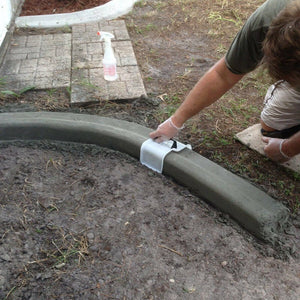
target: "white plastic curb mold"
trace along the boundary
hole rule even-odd
[[[111,1],[103,5],[93,8],[84,10],[72,13],[56,14],[47,15],[25,16],[18,17],[15,22],[16,26],[20,28],[24,27],[37,28],[55,28],[85,23],[90,23],[97,22],[105,20],[111,20],[128,13],[132,10],[135,3],[140,0],[111,0]]]
[[[140,162],[144,165],[153,170],[159,173],[162,173],[163,169],[164,160],[167,155],[172,151],[179,152],[186,148],[192,149],[191,145],[188,144],[186,145],[174,140],[165,141],[161,143],[156,142],[151,139],[148,139],[142,144],[140,154]]]

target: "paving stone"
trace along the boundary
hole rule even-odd
[[[72,90],[71,95],[71,104],[77,105],[81,105],[85,103],[97,102],[103,100],[129,100],[139,98],[146,93],[134,52],[124,20],[114,20],[90,24],[81,24],[72,27],[72,65],[73,69],[71,83]],[[111,82],[104,80],[102,59],[104,54],[104,43],[100,41],[96,31],[105,31],[110,32],[116,37],[112,41],[112,47],[114,51],[117,62],[117,66],[118,80]],[[82,83],[84,78],[85,84]]]
[[[17,74],[18,74],[22,60],[16,59],[18,60],[10,61],[4,61],[1,68],[2,69],[1,76],[2,78],[3,76],[6,77],[7,79],[10,77],[15,77],[12,75]]]
[[[28,36],[26,43],[26,47],[39,47],[41,46],[42,36],[40,35],[31,35],[33,36]]]
[[[97,85],[95,85],[88,80],[90,76],[90,69],[79,68],[72,71],[72,81],[71,100],[74,100],[70,104],[77,105],[85,105],[91,103],[99,102],[99,99],[107,99],[109,94],[108,93],[107,86],[104,78],[97,81]],[[95,76],[99,78],[100,73]]]
[[[28,86],[33,86],[37,89],[57,88],[70,86],[71,58],[71,34],[63,34],[55,34],[37,35],[21,36],[17,35],[13,37],[9,47],[8,52],[4,59],[4,62],[0,68],[0,77],[5,77],[6,84],[3,88],[17,91]]]

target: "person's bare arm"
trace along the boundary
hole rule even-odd
[[[176,111],[172,117],[171,124],[164,123],[159,126],[156,131],[150,133],[150,137],[159,141],[162,141],[162,137],[171,138],[174,136],[174,131],[170,130],[173,126],[179,128],[190,118],[201,111],[203,109],[216,101],[239,81],[244,75],[238,75],[231,72],[227,67],[225,62],[225,58],[222,58],[202,77],[190,92],[184,101]]]

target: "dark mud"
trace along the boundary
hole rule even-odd
[[[4,143],[0,145],[0,243],[0,299],[222,299],[298,299],[300,290],[299,281],[299,224],[295,223],[281,243],[274,247],[257,241],[225,215],[221,214],[169,178],[155,173],[144,167],[136,160],[124,154],[90,145],[49,142]]]

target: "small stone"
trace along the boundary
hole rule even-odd
[[[43,280],[48,279],[52,277],[52,273],[50,271],[45,273],[44,272],[41,276],[42,281]]]
[[[5,277],[0,275],[0,289],[3,289],[4,287],[4,285],[6,281]]]
[[[0,259],[2,259],[2,260],[10,262],[11,261],[11,257],[6,253],[5,253],[1,255],[0,254]]]
[[[63,263],[56,265],[55,268],[60,269],[65,266],[65,263]]]
[[[89,241],[93,240],[94,238],[94,233],[91,232],[87,234],[87,237]]]
[[[224,261],[221,263],[222,267],[223,267],[227,266],[228,262],[226,261]]]
[[[92,252],[96,252],[99,251],[99,246],[98,245],[94,245],[90,247],[89,246],[89,250]]]

